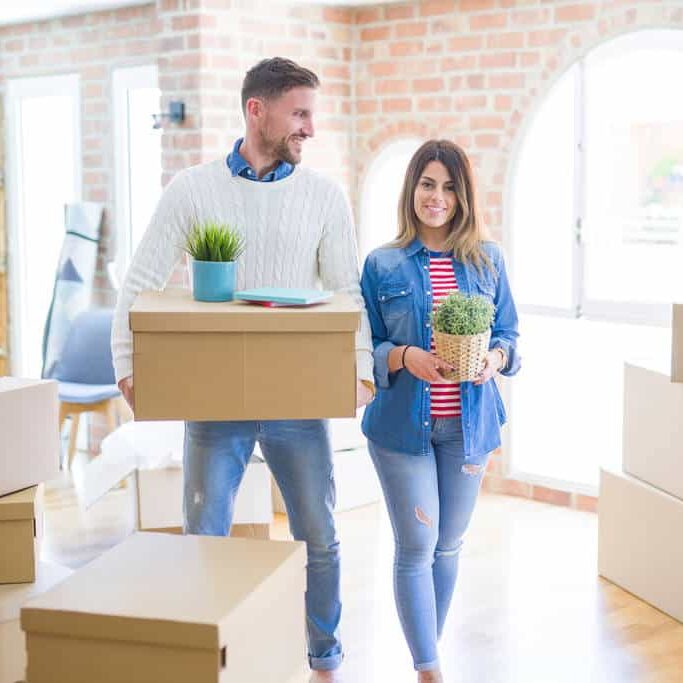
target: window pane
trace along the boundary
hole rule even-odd
[[[361,200],[361,226],[359,238],[360,253],[363,261],[370,251],[394,239],[397,234],[397,206],[407,166],[411,158],[422,142],[416,139],[409,139],[393,143],[382,151],[370,166],[364,185]]]
[[[537,113],[524,140],[515,174],[512,229],[514,237],[512,268],[515,293],[519,303],[548,306],[569,309],[572,304],[573,223],[574,219],[574,111],[576,66],[562,77],[550,92]]]
[[[130,254],[134,252],[149,222],[160,195],[162,170],[161,165],[161,129],[152,129],[152,114],[160,112],[160,90],[156,88],[136,88],[128,91],[129,154],[130,204]]]
[[[680,266],[683,255],[683,89],[677,87],[683,72],[683,37],[683,32],[650,32],[646,44],[645,35],[628,37],[597,51],[586,62],[586,213],[584,227],[586,280],[585,293],[587,299],[626,302],[668,302],[683,296],[683,272]]]
[[[510,440],[514,470],[559,480],[597,486],[599,466],[604,465],[620,468],[622,459],[623,379],[623,362],[658,366],[666,365],[670,356],[671,328],[665,328],[529,315],[521,315],[520,321],[523,337],[524,367],[511,384],[511,415]]]
[[[42,343],[44,327],[52,295],[60,251],[65,236],[64,205],[75,200],[78,196],[74,172],[77,162],[74,155],[75,141],[76,100],[70,96],[50,96],[40,97],[26,96],[20,99],[19,110],[20,139],[18,146],[21,155],[17,162],[20,170],[18,228],[22,239],[20,285],[22,349],[18,350],[17,370],[27,377],[40,377],[42,364]],[[45,114],[49,110],[50,124],[45,126]]]

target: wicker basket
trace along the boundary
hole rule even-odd
[[[438,357],[451,365],[456,369],[452,372],[442,373],[446,379],[459,382],[475,380],[481,372],[488,349],[491,333],[490,329],[483,333],[472,335],[451,335],[434,330],[435,351]]]

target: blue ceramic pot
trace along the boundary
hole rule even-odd
[[[234,295],[236,280],[236,262],[197,261],[193,259],[192,264],[193,296],[195,300],[208,302],[231,301]]]

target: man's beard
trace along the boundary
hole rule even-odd
[[[287,143],[289,138],[283,138],[273,145],[273,152],[275,157],[280,160],[288,163],[292,165],[296,165],[301,162],[301,157],[293,154]],[[306,139],[302,136],[289,136],[292,137],[299,137],[303,140]]]

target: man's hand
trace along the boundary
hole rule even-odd
[[[356,407],[359,408],[366,405],[372,401],[374,397],[372,390],[361,381],[357,379],[357,394]]]
[[[452,366],[431,353],[415,346],[409,346],[403,357],[406,370],[419,379],[429,382],[439,382],[444,380],[443,373],[455,370]]]
[[[119,389],[130,408],[134,413],[134,396],[133,377],[129,375],[128,377],[121,379],[118,384]]]

